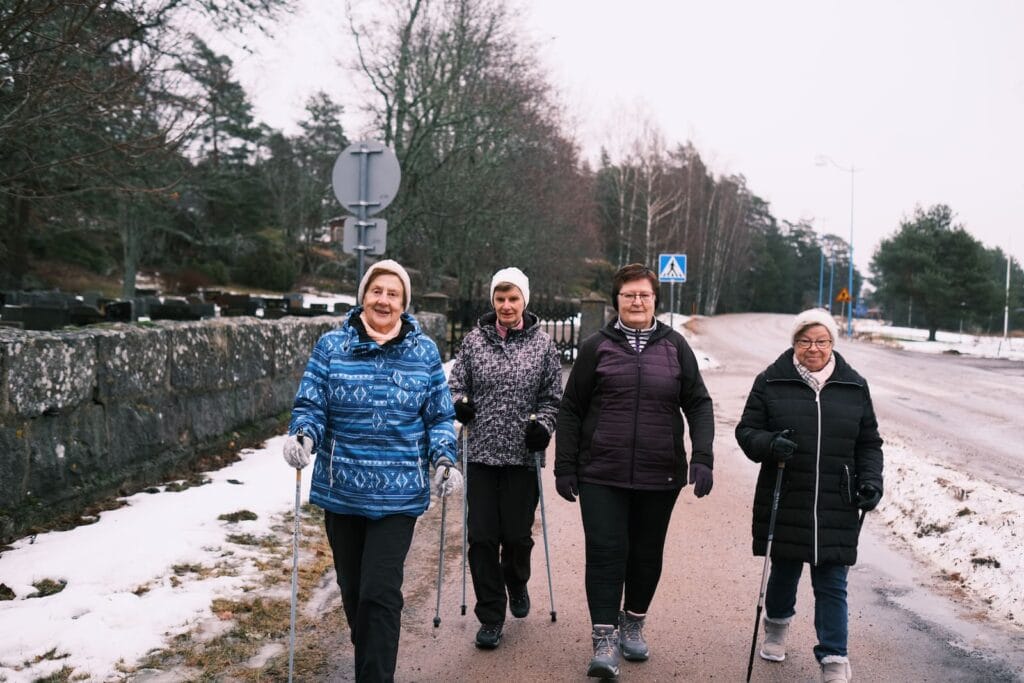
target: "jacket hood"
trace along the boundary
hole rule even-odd
[[[346,348],[350,349],[354,352],[363,352],[381,348],[377,342],[367,339],[362,339],[355,322],[363,311],[363,306],[355,306],[348,312],[340,329],[347,334]],[[403,332],[402,338],[393,344],[399,346],[410,344],[418,344],[423,333],[417,320],[407,312],[403,312],[400,316]]]
[[[497,334],[496,328],[497,316],[495,312],[491,311],[481,315],[477,322],[477,326],[486,334]],[[536,327],[540,319],[534,314],[528,311],[524,311],[523,318],[524,325],[522,330],[512,330],[512,333],[523,333]]]

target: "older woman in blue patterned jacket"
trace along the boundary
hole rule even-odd
[[[534,452],[543,454],[553,430],[561,396],[561,365],[556,347],[550,336],[540,328],[537,317],[526,311],[530,294],[529,279],[520,269],[512,267],[500,270],[491,278],[490,297],[494,311],[481,316],[477,326],[465,337],[451,372],[450,383],[455,399],[456,416],[468,429],[467,485],[469,562],[477,601],[474,611],[481,625],[476,636],[476,646],[489,649],[499,646],[507,607],[515,618],[527,616],[530,606],[527,584],[530,577],[533,526],[539,493]]]
[[[325,509],[325,524],[355,655],[355,672],[357,681],[392,681],[396,666],[401,617],[403,568],[417,518],[427,509],[430,502],[429,467],[432,463],[439,495],[448,495],[459,488],[462,475],[452,467],[456,459],[452,401],[435,343],[421,331],[415,319],[407,313],[411,297],[409,277],[402,265],[387,259],[370,266],[359,286],[356,298],[362,303],[351,311],[341,327],[323,335],[316,344],[301,381],[294,403],[284,457],[291,467],[303,468],[316,453],[309,501]]]

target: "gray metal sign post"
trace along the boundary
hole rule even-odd
[[[357,280],[361,280],[365,271],[364,253],[383,254],[386,244],[386,222],[382,220],[372,220],[368,218],[386,208],[394,198],[400,184],[401,175],[399,162],[393,151],[378,141],[361,141],[352,144],[339,154],[332,171],[332,186],[336,197],[345,208],[355,214],[356,221],[345,220],[345,238],[343,242],[343,251],[357,254],[358,272]],[[373,230],[374,234],[368,245],[367,230]],[[347,234],[354,229],[355,235]]]

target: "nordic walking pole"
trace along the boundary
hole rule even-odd
[[[768,571],[781,487],[785,465],[784,461],[778,463],[778,467],[772,502],[764,564],[761,580],[759,597],[756,611],[755,624],[750,651],[747,670],[746,681],[749,683],[751,677],[761,614],[763,609],[768,578]]]
[[[463,510],[462,527],[463,531],[462,546],[462,594],[461,615],[465,616],[467,611],[466,596],[466,584],[468,532],[468,425],[463,424],[461,430],[463,446],[462,461],[463,466],[462,470],[464,483],[463,496]],[[468,403],[468,398],[464,397],[463,401]]]
[[[294,672],[295,637],[296,622],[298,565],[300,518],[301,472],[301,468],[296,468],[295,506],[293,540],[293,561],[291,585],[290,626],[289,649],[289,669],[288,682],[292,683]]]
[[[441,499],[442,511],[440,531],[439,558],[436,604],[435,616],[433,620],[433,625],[436,629],[441,624],[440,613],[441,591],[443,572],[446,515],[447,497],[442,491]],[[446,468],[442,481],[446,482],[449,477],[449,470]]]
[[[541,451],[535,451],[534,454],[537,474],[539,498],[541,510],[543,539],[544,545],[549,593],[551,608],[550,614],[552,623],[557,620],[557,614],[555,606],[551,573],[549,549],[546,522],[546,515],[544,503],[541,469]],[[532,413],[530,420],[536,422],[536,415]]]

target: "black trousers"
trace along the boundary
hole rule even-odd
[[[336,514],[325,510],[325,529],[331,548],[346,617],[354,649],[356,680],[362,683],[390,682],[394,680],[400,634],[401,614],[404,603],[402,592],[405,560],[411,544],[416,518],[405,515],[394,515],[375,520],[359,516]]]
[[[466,490],[468,505],[468,558],[477,602],[474,611],[481,624],[504,623],[507,604],[506,588],[517,590],[526,586],[531,573],[532,529],[539,498],[536,470],[525,466],[497,466],[469,463]]]
[[[662,491],[637,490],[580,482],[579,495],[586,546],[585,585],[592,624],[613,625],[617,623],[618,612],[623,609],[639,614],[646,614],[661,576],[664,546],[671,514],[681,489]]]

